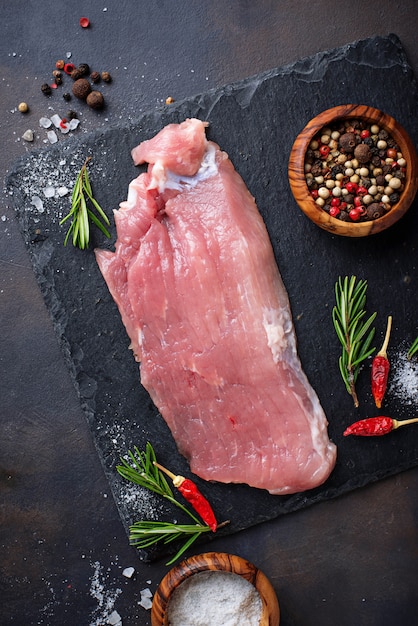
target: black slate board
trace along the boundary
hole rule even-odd
[[[209,121],[208,137],[224,148],[256,199],[272,241],[280,271],[289,294],[303,367],[317,392],[329,420],[329,434],[339,449],[337,466],[326,484],[309,492],[280,497],[242,485],[199,484],[213,504],[218,520],[229,519],[232,523],[220,532],[227,534],[341,494],[418,464],[418,429],[409,427],[380,439],[342,439],[343,429],[354,420],[377,414],[370,395],[368,365],[361,374],[357,386],[361,407],[356,411],[340,377],[337,364],[340,350],[331,319],[336,278],[353,274],[368,281],[368,312],[378,311],[376,345],[381,343],[388,313],[395,317],[389,356],[402,365],[405,352],[417,333],[417,243],[418,221],[417,202],[397,225],[384,233],[365,239],[342,239],[319,229],[300,212],[291,195],[287,178],[287,161],[294,139],[310,118],[329,107],[349,102],[374,106],[395,117],[409,132],[416,146],[418,139],[418,87],[398,37],[392,35],[355,42],[190,99],[144,116],[136,122],[68,139],[40,152],[32,152],[19,161],[6,182],[38,281],[76,387],[119,511],[126,528],[135,520],[178,516],[157,498],[124,482],[114,469],[120,457],[136,446],[142,450],[148,440],[152,443],[160,461],[179,473],[188,474],[188,464],[178,453],[168,429],[139,382],[138,369],[128,348],[128,341],[117,310],[97,269],[92,248],[113,245],[95,231],[91,249],[86,252],[63,246],[64,231],[58,220],[69,210],[69,197],[46,199],[41,192],[49,184],[71,186],[86,156],[91,154],[90,174],[96,197],[109,215],[126,196],[128,184],[139,172],[131,162],[130,149],[168,124],[193,116]],[[411,417],[417,413],[417,390],[410,395],[400,393],[393,376],[384,413],[397,418]],[[34,195],[41,195],[45,211],[40,213],[30,204]],[[141,554],[147,560],[160,555],[159,550]]]

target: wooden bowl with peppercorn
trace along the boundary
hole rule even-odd
[[[268,578],[254,565],[241,557],[226,553],[210,552],[190,557],[175,566],[165,575],[155,593],[151,611],[151,626],[182,626],[186,623],[200,623],[203,615],[208,626],[251,624],[258,626],[279,626],[280,612],[276,594]]]
[[[397,222],[406,212],[413,202],[418,186],[418,167],[416,150],[409,136],[397,121],[380,110],[363,105],[348,104],[330,108],[309,121],[294,142],[290,155],[288,172],[290,186],[295,199],[302,211],[317,225],[334,234],[351,237],[362,237],[381,232]]]

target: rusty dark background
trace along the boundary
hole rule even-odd
[[[14,214],[13,199],[5,193],[1,212],[0,273],[0,378],[2,401],[0,424],[0,624],[105,624],[112,610],[117,610],[125,624],[149,625],[149,613],[139,606],[140,591],[148,586],[153,592],[166,571],[164,560],[144,564],[130,546],[87,421],[40,290]],[[5,177],[25,153],[47,147],[37,120],[44,115],[65,114],[69,107],[57,93],[46,99],[39,86],[50,79],[55,61],[71,51],[72,59],[112,73],[113,83],[102,87],[108,105],[100,114],[71,102],[80,111],[80,136],[136,121],[147,111],[160,111],[167,96],[181,100],[361,39],[396,32],[415,76],[418,72],[415,3],[356,2],[336,8],[335,3],[241,2],[158,2],[138,3],[123,1],[114,6],[90,2],[57,3],[1,2],[1,119],[0,126],[2,170]],[[418,606],[417,577],[417,469],[410,469],[353,492],[200,546],[240,554],[258,565],[272,581],[280,601],[283,626],[325,624],[393,626],[415,624]],[[375,81],[386,86],[390,104],[403,97],[401,109],[413,135],[416,124],[416,108],[404,102],[414,91],[391,80],[376,72]],[[36,131],[33,145],[20,139],[27,127]],[[132,580],[122,577],[122,570],[131,564],[137,569]],[[77,22],[83,14],[91,19],[91,27],[83,31]],[[28,101],[30,112],[24,116],[15,109],[20,101]],[[416,281],[416,261],[411,264],[412,279]],[[335,91],[343,77],[335,75]],[[373,98],[373,75],[368,86]],[[323,86],[317,81],[318,94]]]

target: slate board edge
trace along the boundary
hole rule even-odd
[[[209,105],[209,116],[211,108],[222,95],[231,95],[252,87],[257,87],[258,83],[268,77],[295,71],[295,68],[302,68],[308,77],[310,64],[319,59],[326,57],[328,61],[342,56],[353,47],[364,42],[383,41],[387,39],[396,44],[401,58],[407,68],[406,56],[396,35],[391,35],[387,38],[379,37],[352,43],[332,51],[326,51],[284,67],[271,70],[258,75],[219,89],[214,89],[205,94],[190,98],[178,103],[174,107],[178,114],[180,119],[185,109],[198,107],[204,113],[204,107]],[[64,357],[73,379],[84,410],[90,423],[93,417],[88,404],[84,402],[77,385],[73,368],[73,361],[71,357],[71,348],[67,343],[59,323],[52,317],[55,330],[58,336],[64,353]],[[43,274],[35,264],[34,268],[38,282],[49,312],[54,309],[55,304],[59,307],[60,301],[52,285],[47,283]],[[87,136],[77,137],[68,140],[68,149],[84,144],[87,140],[91,143],[105,134],[112,132],[113,128],[109,128],[104,131],[95,131]],[[137,122],[131,122],[124,127],[132,128],[143,120],[159,120],[160,125],[164,125],[163,119],[164,115],[159,111],[142,114]],[[293,510],[297,510],[325,498],[318,497],[317,499],[313,498],[307,503],[302,501]],[[348,484],[338,491],[343,493],[356,487]],[[20,160],[22,167],[27,160],[27,155]],[[110,484],[114,481],[116,477],[110,475]],[[48,149],[52,156],[54,152],[54,147]],[[21,226],[25,216],[20,215]],[[32,250],[27,246],[32,260]],[[216,96],[214,101],[210,102],[212,96]],[[60,146],[57,146],[55,151],[59,152]],[[7,177],[10,179],[15,170]],[[334,497],[328,493],[327,498]],[[170,108],[170,116],[174,109]],[[113,488],[111,493],[115,496]],[[312,75],[309,79],[315,79]],[[151,122],[150,127],[154,129]],[[19,168],[19,162],[16,167]]]

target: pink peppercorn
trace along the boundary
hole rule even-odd
[[[336,206],[332,206],[330,209],[329,214],[333,217],[337,217],[340,213],[340,209]]]
[[[90,24],[90,22],[88,18],[86,17],[81,17],[79,21],[80,26],[83,28],[88,28]]]
[[[72,71],[74,71],[75,67],[76,66],[72,63],[66,63],[63,68],[65,73],[69,75],[71,75]]]
[[[349,211],[349,216],[352,221],[358,221],[363,213],[363,209],[360,207],[355,207]]]

